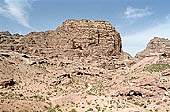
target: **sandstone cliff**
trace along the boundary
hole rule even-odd
[[[43,111],[60,111],[67,112],[71,111],[84,112],[88,111],[125,112],[137,112],[156,111],[164,112],[170,110],[169,102],[170,92],[170,58],[164,53],[169,52],[170,42],[169,40],[160,38],[155,38],[149,42],[147,48],[136,56],[137,58],[133,58],[127,53],[122,51],[122,46],[120,34],[115,29],[109,22],[105,21],[77,20],[67,20],[55,30],[40,32],[32,32],[26,35],[10,34],[8,31],[0,32],[0,111],[7,111],[11,112],[16,111],[24,112],[27,111],[31,112],[36,111],[36,112]],[[162,56],[158,56],[156,55],[163,52]]]
[[[146,48],[142,51],[136,54],[137,59],[138,58],[142,58],[150,56],[159,55],[166,53],[169,53],[170,51],[170,40],[163,38],[155,37],[151,40],[150,41],[149,43],[148,43]]]
[[[12,35],[8,32],[1,32],[0,34],[1,40],[0,47],[1,49],[17,51],[21,53],[24,53],[34,55],[41,55],[46,56],[50,54],[62,54],[72,56],[74,55],[79,56],[85,56],[85,57],[94,55],[97,56],[111,56],[120,55],[122,51],[122,46],[121,39],[120,35],[110,23],[106,21],[102,21],[80,20],[67,20],[60,26],[54,31],[36,32],[32,32],[24,36],[15,34],[16,35]]]
[[[53,30],[41,32],[32,32],[26,35],[21,35],[17,34],[11,35],[8,31],[2,32],[0,34],[1,41],[0,42],[0,49],[2,50],[13,51],[20,53],[25,54],[32,56],[36,56],[42,59],[57,59],[55,58],[62,59],[71,60],[78,63],[85,63],[80,60],[85,60],[89,62],[90,63],[97,63],[96,67],[97,66],[107,67],[109,66],[113,69],[115,65],[115,59],[118,59],[123,52],[122,51],[122,43],[120,35],[111,24],[107,21],[96,21],[81,19],[83,20],[67,20],[63,22],[61,26],[57,27],[56,30]]]
[[[63,26],[58,27],[56,30],[57,33],[63,41],[65,41],[63,46],[68,46],[68,49],[76,49],[83,50],[85,55],[92,55],[92,54],[108,56],[119,55],[122,51],[122,45],[120,35],[110,23],[106,21],[99,21],[81,20],[67,20],[61,25]],[[67,43],[69,44],[64,44]]]

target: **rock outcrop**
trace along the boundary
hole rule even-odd
[[[81,20],[67,20],[61,26],[56,29],[57,34],[60,35],[60,38],[65,41],[63,46],[67,46],[69,50],[70,49],[76,49],[84,51],[84,54],[87,55],[91,55],[93,54],[102,56],[111,56],[120,54],[122,51],[122,45],[120,35],[110,23],[106,21],[99,21]],[[67,43],[69,44],[66,44]]]
[[[4,32],[0,32],[0,112],[5,111],[11,112],[16,111],[24,112],[27,111],[60,111],[67,112],[71,111],[84,112],[90,111],[125,112],[135,112],[156,111],[165,112],[170,110],[169,102],[170,94],[170,55],[168,55],[170,43],[168,39],[154,38],[150,42],[145,50],[138,54],[139,58],[133,58],[127,53],[122,51],[122,45],[120,35],[110,23],[105,21],[77,20],[67,20],[55,30],[42,32],[32,32],[26,35],[12,34],[6,31]],[[160,52],[162,55],[157,57]]]
[[[146,49],[145,49],[142,51],[138,53],[137,53],[135,57],[140,58],[142,58],[150,56],[156,56],[161,55],[165,53],[170,53],[170,40],[164,38],[154,37],[154,39],[150,40],[150,41],[147,45]]]
[[[0,82],[0,88],[5,88],[9,86],[13,86],[16,82],[12,79],[11,79],[7,81]]]
[[[6,32],[0,33],[1,41],[0,48],[2,49],[16,51],[22,53],[31,55],[44,56],[48,56],[54,54],[58,55],[62,54],[65,56],[87,57],[90,56],[108,56],[106,57],[120,55],[122,51],[122,44],[120,35],[110,23],[106,21],[94,21],[88,20],[82,19],[84,20],[68,20],[66,21],[54,31],[36,32],[32,32],[24,36],[18,35],[12,35],[8,32]]]
[[[21,37],[23,36],[18,34],[12,34],[14,35],[11,34],[7,31],[2,31],[4,32],[0,32],[0,45],[7,44],[18,44],[17,40]]]

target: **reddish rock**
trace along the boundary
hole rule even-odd
[[[138,53],[137,53],[135,57],[139,58],[143,58],[149,56],[156,56],[161,55],[165,53],[165,55],[170,57],[170,53],[169,55],[170,51],[170,40],[163,38],[157,37],[155,37],[151,40],[150,41],[147,45],[146,49],[145,49],[142,51]]]

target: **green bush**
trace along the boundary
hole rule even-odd
[[[144,68],[144,71],[147,71],[151,73],[154,72],[161,72],[162,71],[170,68],[170,64],[152,64],[154,65],[150,65]]]
[[[78,112],[74,109],[73,109],[69,112]]]

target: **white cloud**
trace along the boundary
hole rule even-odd
[[[166,17],[167,20],[170,20],[170,15],[169,13]]]
[[[131,7],[127,7],[125,12],[124,13],[127,18],[140,18],[146,16],[152,15],[152,11],[151,13],[148,8],[140,9]]]
[[[136,53],[141,51],[145,48],[146,48],[147,43],[154,37],[158,37],[169,38],[170,40],[170,30],[169,32],[170,26],[170,19],[167,20],[165,17],[165,22],[163,23],[161,23],[152,27],[136,33],[131,35],[125,35],[121,36],[123,37],[123,44],[124,50],[130,53],[134,56]]]
[[[28,11],[31,7],[30,3],[36,0],[4,0],[4,5],[0,7],[0,15],[2,15],[16,21],[20,24],[28,28],[32,29],[32,28],[29,23],[28,21],[29,17],[28,15]]]

